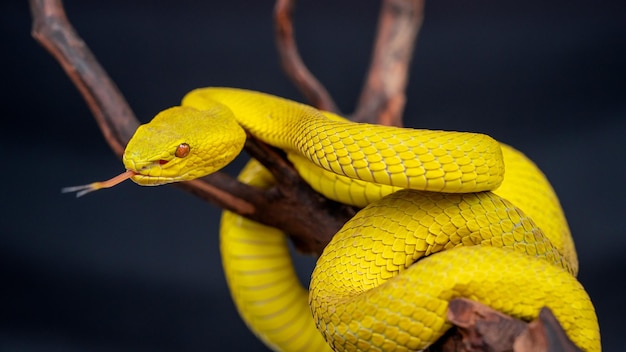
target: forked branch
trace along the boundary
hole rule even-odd
[[[356,108],[352,116],[355,121],[398,126],[402,126],[402,116],[406,100],[405,91],[411,61],[417,36],[422,23],[424,7],[424,0],[383,0],[379,17],[378,27],[369,71]],[[277,48],[284,71],[311,104],[322,110],[338,111],[336,104],[326,89],[307,68],[298,53],[292,19],[294,0],[277,0],[274,12]]]
[[[300,250],[309,253],[320,254],[333,235],[354,213],[354,209],[325,199],[303,182],[281,153],[249,137],[245,150],[265,165],[276,177],[279,183],[271,189],[263,190],[248,186],[223,173],[217,173],[197,180],[176,185],[211,203],[289,233]],[[59,62],[83,96],[97,121],[106,140],[116,155],[121,156],[126,145],[139,123],[117,87],[109,77],[69,22],[60,0],[30,0],[33,22],[32,34]],[[353,117],[357,121],[401,126],[408,72],[416,38],[423,18],[424,0],[383,0],[370,69]],[[569,344],[565,334],[549,311],[543,311],[536,323],[526,324],[505,316],[475,302],[463,301],[451,303],[447,319],[458,326],[428,350],[433,351],[486,351],[495,349],[494,343],[506,342],[509,349],[513,349],[513,340],[517,341],[514,351],[547,350],[555,349],[576,352],[575,346]],[[278,0],[275,7],[276,42],[285,72],[313,105],[324,110],[337,111],[336,105],[328,92],[305,66],[297,50],[292,21],[293,0]]]

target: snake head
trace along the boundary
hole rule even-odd
[[[123,162],[127,170],[132,170],[135,174],[130,178],[135,182],[141,185],[157,185],[175,182],[192,180],[213,173],[230,163],[241,151],[246,138],[244,130],[238,125],[231,111],[220,103],[207,110],[199,110],[189,107],[183,107],[179,106],[166,109],[155,116],[152,121],[139,127],[127,145],[123,157]]]
[[[216,102],[210,109],[200,110],[189,107],[174,107],[163,111],[154,117],[152,121],[139,127],[127,145],[123,157],[123,162],[126,168],[125,172],[106,181],[96,182],[84,185],[66,187],[61,190],[65,193],[76,193],[77,197],[100,189],[112,187],[129,178],[141,185],[158,185],[175,182],[192,180],[212,173],[227,165],[242,151],[246,138],[246,134],[236,121],[230,109]]]

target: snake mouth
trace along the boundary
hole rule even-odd
[[[127,165],[127,172],[132,173],[132,174],[129,178],[136,183],[143,186],[155,186],[189,180],[188,173],[191,171],[187,170],[185,173],[180,173],[178,168],[174,166],[178,164],[175,160],[165,160],[161,159],[142,165],[137,165],[133,163],[131,165]]]
[[[127,169],[126,173],[130,174],[129,178],[136,183],[143,186],[155,186],[179,181],[177,175],[171,169],[172,164],[177,164],[172,162],[174,160],[160,159],[149,161],[138,161],[128,158],[124,158],[123,161]]]

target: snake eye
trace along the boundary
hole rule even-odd
[[[189,144],[185,143],[182,143],[177,147],[175,152],[174,155],[179,158],[183,158],[187,156],[189,153],[191,148],[190,148]]]

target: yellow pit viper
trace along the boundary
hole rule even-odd
[[[128,178],[141,185],[155,185],[190,180],[215,172],[232,161],[242,151],[247,132],[264,142],[285,151],[304,180],[329,199],[364,208],[337,233],[321,255],[314,270],[308,293],[300,284],[293,269],[285,237],[280,231],[224,211],[220,230],[223,265],[235,304],[245,322],[271,349],[288,351],[359,350],[409,351],[425,349],[451,327],[445,318],[448,301],[459,296],[476,300],[502,312],[526,320],[536,318],[541,307],[550,307],[572,340],[585,351],[600,351],[600,332],[594,308],[582,285],[576,279],[578,264],[574,245],[557,197],[543,173],[521,153],[483,134],[424,130],[355,123],[313,107],[263,93],[231,88],[200,88],[187,93],[181,104],[158,113],[151,122],[139,127],[127,146],[122,160],[127,171],[110,180],[64,189],[82,194],[114,185]],[[268,188],[275,182],[267,170],[253,159],[240,174],[239,180],[257,187]]]

